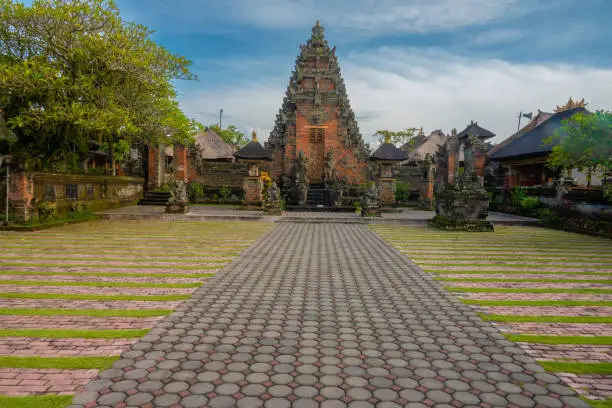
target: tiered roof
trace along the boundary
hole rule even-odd
[[[478,138],[484,140],[494,137],[496,135],[490,131],[479,126],[477,122],[472,121],[464,130],[457,134],[457,139],[461,139],[465,138],[469,136],[473,136]]]
[[[335,46],[331,49],[324,35],[324,30],[318,20],[313,28],[311,37],[306,44],[300,46],[300,53],[296,59],[295,68],[290,77],[289,84],[281,107],[277,115],[275,125],[268,139],[268,145],[272,147],[285,145],[287,139],[286,130],[288,125],[295,125],[296,115],[296,104],[301,103],[313,105],[316,107],[330,105],[339,106],[339,128],[346,129],[345,146],[357,147],[360,151],[365,152],[364,143],[358,127],[354,112],[351,108],[335,51]],[[333,85],[332,90],[314,88],[306,90],[300,88],[300,83],[304,77],[311,77],[317,79],[330,79]],[[322,69],[315,64],[308,64],[313,60],[317,61],[322,57],[329,57],[328,67]],[[326,114],[322,108],[314,115],[314,121],[324,122]]]
[[[272,161],[271,157],[261,144],[259,143],[255,130],[252,133],[252,141],[242,148],[233,154],[237,159],[246,160],[251,160]]]

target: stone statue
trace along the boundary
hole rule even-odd
[[[469,140],[463,144],[455,143],[455,138],[450,138],[447,146],[439,148],[436,157],[436,173],[434,191],[436,215],[429,223],[439,228],[449,230],[480,231],[493,231],[493,225],[486,220],[488,214],[489,200],[488,193],[483,187],[482,178],[475,169],[475,163],[474,154],[479,159],[483,149],[479,140]],[[455,171],[455,161],[458,157],[458,151],[463,148],[464,164],[463,173]],[[485,161],[478,159],[477,164]]]
[[[295,169],[296,167],[295,178],[298,200],[299,205],[305,205],[307,201],[308,190],[309,186],[308,167],[308,160],[304,152],[300,151],[296,160]]]
[[[268,189],[266,200],[266,206],[272,208],[276,208],[280,207],[280,190],[277,185],[275,181],[273,181]]]
[[[335,166],[336,162],[335,158],[335,154],[333,150],[329,150],[326,155],[325,161],[324,178],[326,184],[328,185],[333,184],[336,180],[336,173]]]
[[[361,202],[362,212],[362,216],[365,216],[371,208],[372,209],[378,207],[378,200],[379,196],[377,187],[375,182],[369,182],[364,192]]]

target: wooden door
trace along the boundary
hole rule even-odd
[[[323,183],[324,167],[324,137],[325,129],[321,127],[312,127],[309,131],[309,151],[308,172],[310,183]]]

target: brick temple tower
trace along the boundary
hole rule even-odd
[[[271,175],[276,179],[284,175],[293,179],[295,160],[301,150],[307,157],[308,178],[311,185],[324,184],[328,185],[335,180],[349,184],[358,184],[364,182],[367,174],[367,153],[352,110],[349,103],[334,48],[330,48],[324,37],[324,29],[317,21],[312,30],[312,35],[305,45],[301,45],[295,68],[291,75],[288,88],[266,147],[271,152],[273,160]]]

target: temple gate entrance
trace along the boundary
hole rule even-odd
[[[317,184],[323,182],[325,159],[324,145],[325,133],[325,127],[321,126],[313,126],[309,128],[309,151],[308,172],[310,180],[310,183]]]

